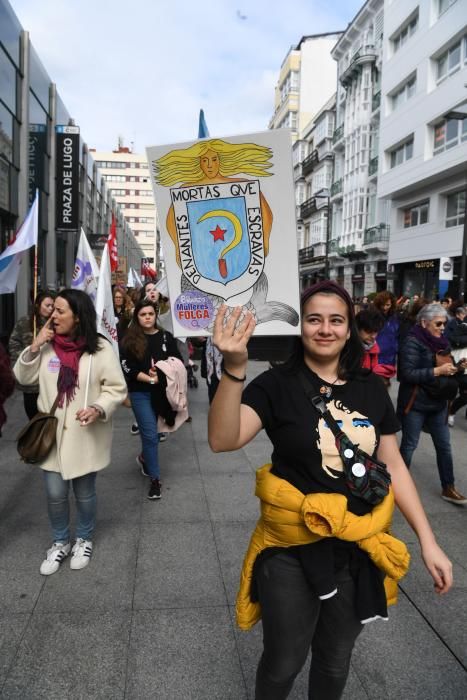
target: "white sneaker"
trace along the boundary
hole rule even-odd
[[[449,427],[453,427],[455,423],[455,416],[453,415],[449,415],[448,418],[448,425]]]
[[[61,563],[68,556],[71,548],[70,543],[54,542],[51,548],[47,550],[46,558],[42,563],[40,567],[40,573],[43,575],[50,575],[56,572],[59,568]]]
[[[85,568],[89,563],[92,553],[92,541],[79,538],[78,537],[72,549],[72,556],[70,562],[70,568],[73,570],[77,570]]]

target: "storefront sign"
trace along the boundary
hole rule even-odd
[[[439,275],[439,279],[442,280],[451,281],[453,278],[453,271],[454,267],[452,258],[444,257],[440,257]]]
[[[352,276],[352,281],[355,282],[359,282],[364,281],[365,276],[363,275],[365,274],[355,274],[353,275]]]
[[[73,231],[79,229],[79,147],[80,139],[78,126],[56,126],[56,230]]]
[[[29,203],[33,202],[35,195],[36,189],[44,190],[44,164],[46,148],[46,141],[47,135],[46,126],[41,124],[29,124],[29,131],[28,156],[28,166],[29,172],[28,181]]]
[[[414,265],[416,269],[434,269],[435,267],[435,261],[433,260],[426,260],[422,261],[418,261],[414,263],[416,264]]]

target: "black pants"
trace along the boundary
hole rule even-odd
[[[258,593],[262,611],[263,638],[264,650],[258,667],[256,679],[256,700],[282,700],[288,697],[296,677],[305,662],[311,646],[312,656],[309,678],[308,698],[315,700],[337,700],[341,697],[348,675],[352,650],[356,639],[363,627],[356,615],[354,608],[355,586],[347,568],[336,574],[338,593],[333,597],[323,602],[311,591],[299,561],[283,553],[279,553],[260,564],[257,573]]]
[[[27,415],[30,420],[35,416],[38,411],[37,404],[38,397],[39,393],[29,393],[23,392],[24,409]]]
[[[449,413],[451,415],[455,415],[458,410],[467,404],[467,391],[463,391],[456,397],[450,406]]]

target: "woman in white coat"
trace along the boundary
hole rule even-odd
[[[64,559],[71,553],[70,569],[81,569],[88,565],[92,552],[92,537],[96,520],[96,474],[110,463],[112,434],[111,416],[126,397],[127,390],[118,359],[109,342],[97,334],[95,309],[91,300],[85,293],[77,290],[65,289],[56,298],[52,315],[33,341],[21,354],[14,368],[15,377],[22,385],[39,384],[38,409],[48,413],[58,397],[58,403],[55,413],[58,420],[56,445],[40,465],[43,470],[49,518],[53,534],[53,543],[40,567],[41,574],[48,575],[55,573]],[[69,514],[69,487],[71,481],[77,509],[75,545],[71,549]]]

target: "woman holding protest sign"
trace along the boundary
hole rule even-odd
[[[227,309],[223,306],[215,321],[214,342],[224,356],[224,372],[210,410],[208,436],[214,452],[241,449],[264,427],[273,444],[272,465],[267,465],[257,472],[257,490],[263,510],[245,559],[237,605],[237,622],[247,630],[262,616],[264,650],[256,673],[256,700],[279,700],[287,697],[311,647],[312,653],[308,695],[316,700],[333,700],[341,697],[346,681],[354,642],[366,622],[387,616],[386,602],[395,602],[398,581],[408,568],[408,554],[404,544],[389,535],[394,499],[419,538],[423,558],[438,593],[446,593],[452,585],[452,565],[436,543],[414,485],[398,451],[395,433],[399,426],[390,400],[380,378],[361,369],[362,350],[355,326],[353,304],[346,291],[333,282],[324,281],[311,287],[302,294],[302,333],[291,361],[261,374],[243,391],[247,365],[247,345],[256,324],[248,313],[240,324],[241,308],[237,308],[225,323]],[[394,553],[390,568],[384,558],[387,546]]]

